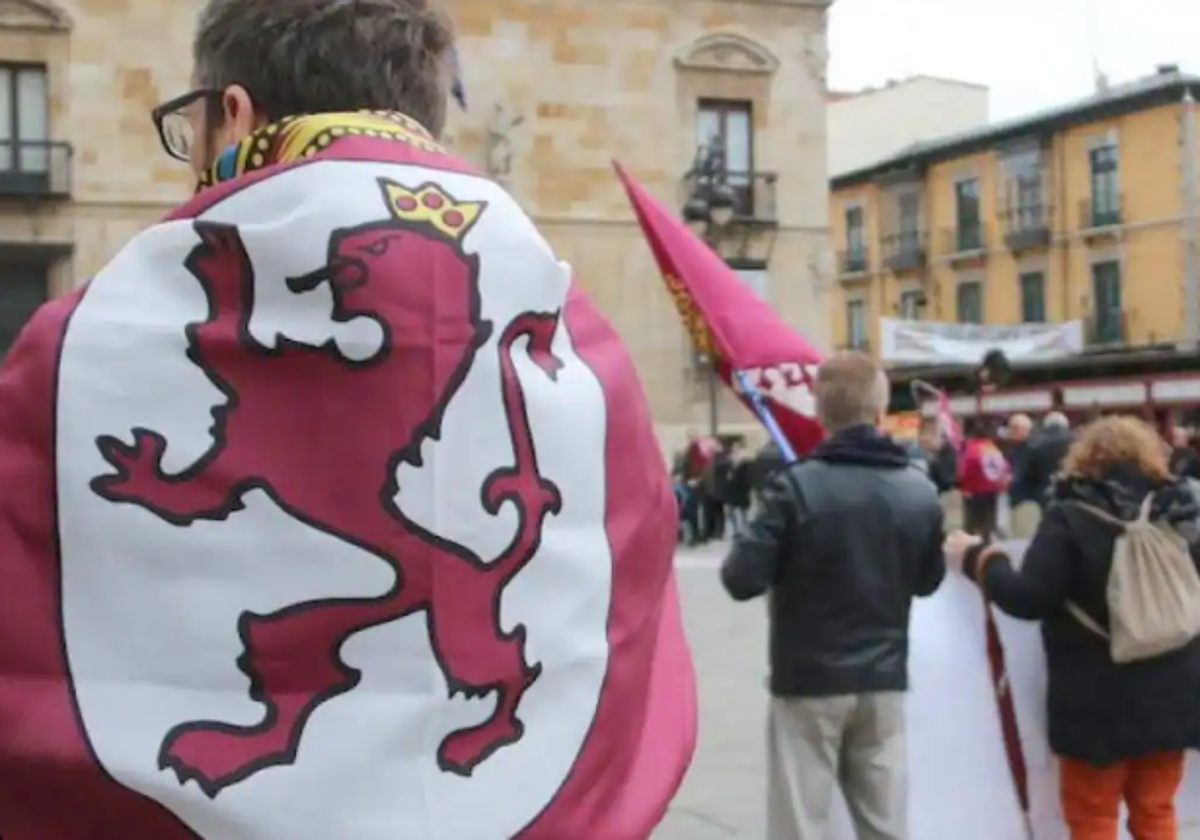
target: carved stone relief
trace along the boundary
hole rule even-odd
[[[511,133],[525,122],[524,116],[517,114],[510,114],[503,104],[497,103],[487,133],[485,142],[486,166],[489,175],[502,185],[507,186],[512,172],[513,151]]]
[[[824,90],[827,84],[827,72],[829,56],[825,32],[808,31],[803,34],[802,63],[812,79],[816,80]]]
[[[779,68],[779,61],[767,48],[747,37],[731,32],[710,34],[700,38],[687,47],[676,59],[677,68],[684,69],[759,74],[772,74]]]
[[[17,29],[66,30],[71,28],[71,21],[66,12],[55,4],[46,0],[0,0],[0,28]]]
[[[821,297],[829,290],[833,283],[835,261],[832,252],[827,248],[823,248],[810,255],[807,261],[807,269],[810,286],[814,296]]]

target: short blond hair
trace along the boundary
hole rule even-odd
[[[1163,446],[1163,441],[1154,428],[1139,418],[1112,416],[1096,420],[1084,426],[1069,450],[1063,465],[1063,474],[1095,479],[1103,478],[1108,469],[1119,464],[1135,466],[1144,475],[1154,480],[1165,481],[1170,477],[1168,462],[1168,447]]]
[[[874,425],[887,409],[890,395],[887,377],[879,363],[870,356],[859,352],[842,352],[822,364],[818,370],[815,387],[815,394],[819,419],[827,431],[834,432],[857,425]]]

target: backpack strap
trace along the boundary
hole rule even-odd
[[[1078,605],[1073,602],[1068,600],[1065,604],[1068,613],[1082,626],[1097,636],[1106,640],[1110,639],[1109,633],[1094,619],[1085,612]]]
[[[1136,521],[1139,525],[1144,525],[1149,524],[1154,498],[1154,494],[1150,492],[1143,500],[1140,507],[1138,517]]]
[[[1082,502],[1072,500],[1066,503],[1071,506],[1085,511],[1090,515],[1102,521],[1119,526],[1124,529],[1133,524],[1131,521],[1120,518],[1097,506]]]

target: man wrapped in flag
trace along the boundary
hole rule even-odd
[[[199,18],[194,89],[154,111],[166,151],[193,166],[201,182],[195,198],[133,240],[83,289],[41,309],[20,336],[0,374],[0,476],[7,488],[0,525],[0,836],[5,840],[301,840],[307,838],[462,840],[645,840],[662,817],[692,756],[696,689],[673,577],[674,501],[641,388],[623,346],[509,195],[438,146],[447,105],[448,27],[419,0],[210,0]]]

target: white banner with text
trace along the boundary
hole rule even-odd
[[[936,322],[883,318],[881,322],[881,357],[884,362],[900,364],[977,365],[990,350],[1001,350],[1013,363],[1061,359],[1081,352],[1084,345],[1083,323],[1078,320],[1053,324],[986,325]]]

